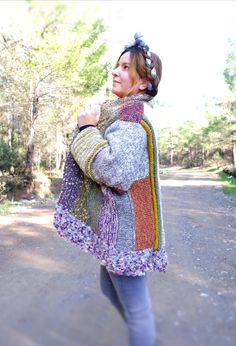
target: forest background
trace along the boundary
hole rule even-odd
[[[142,1],[138,2],[128,1],[23,1],[0,1],[0,201],[4,203],[5,199],[32,198],[35,194],[41,197],[50,196],[53,191],[53,184],[61,178],[68,143],[76,124],[77,112],[88,102],[100,102],[107,98],[113,97],[110,91],[111,71],[118,55],[125,44],[131,40],[135,31],[141,31],[151,44],[150,48],[159,54],[163,62],[163,78],[158,95],[154,103],[157,114],[157,125],[159,132],[159,151],[161,167],[213,167],[226,172],[231,180],[236,174],[236,22],[236,4],[232,1]]]

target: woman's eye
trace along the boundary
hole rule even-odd
[[[124,65],[124,69],[127,70],[125,69],[129,69],[129,65]]]

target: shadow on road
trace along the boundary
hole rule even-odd
[[[99,263],[89,255],[80,251],[73,245],[66,242],[57,235],[52,224],[54,208],[32,208],[21,213],[0,216],[0,258],[1,274],[0,297],[2,312],[0,319],[1,326],[0,345],[9,346],[127,346],[126,328],[119,316],[102,295],[98,283]],[[188,174],[178,172],[161,176],[163,207],[169,262],[168,272],[164,274],[149,273],[148,277],[158,333],[158,346],[233,346],[235,339],[236,312],[235,271],[236,260],[234,255],[236,246],[236,207],[234,202],[223,194],[217,178],[201,173]]]

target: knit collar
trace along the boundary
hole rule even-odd
[[[123,98],[118,98],[111,100],[105,101],[102,106],[102,109],[108,107],[115,107],[120,106],[128,102],[135,100],[146,102],[150,102],[149,101],[154,98],[153,97],[147,94],[134,94],[136,95],[127,96]]]
[[[101,106],[101,113],[98,125],[97,126],[99,130],[103,132],[103,131],[115,121],[118,119],[119,111],[120,107],[124,106],[127,103],[134,101],[141,101],[146,103],[150,101],[154,98],[152,96],[145,94],[137,94],[135,95],[127,96],[123,98],[119,98],[111,100],[105,101]]]

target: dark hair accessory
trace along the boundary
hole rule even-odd
[[[134,39],[127,44],[124,48],[124,51],[128,50],[133,47],[136,47],[142,50],[143,50],[145,60],[145,64],[151,71],[150,73],[153,80],[155,80],[157,77],[157,72],[154,66],[153,68],[152,65],[151,52],[149,51],[149,47],[145,42],[141,33],[135,33],[134,38]],[[153,86],[151,81],[148,81],[147,89],[150,91],[153,89]]]
[[[131,41],[126,45],[125,44],[124,50],[126,50],[132,47],[136,47],[144,50],[144,49],[148,51],[149,49],[148,45],[144,42],[143,37],[141,33],[135,33],[134,37],[135,38]]]

